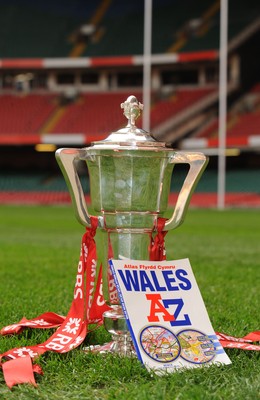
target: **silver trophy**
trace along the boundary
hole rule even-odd
[[[85,226],[90,226],[90,218],[77,167],[79,160],[84,161],[87,165],[89,175],[91,204],[95,214],[98,218],[98,225],[103,242],[101,247],[103,254],[103,285],[104,297],[111,307],[110,311],[105,312],[103,316],[105,329],[112,334],[113,341],[109,350],[120,354],[129,355],[134,351],[129,330],[119,301],[115,284],[110,269],[108,261],[109,257],[116,259],[126,258],[133,260],[149,260],[149,247],[152,233],[156,231],[158,218],[163,216],[167,209],[173,168],[175,164],[189,164],[190,167],[177,199],[172,216],[165,223],[165,230],[175,229],[183,222],[193,191],[207,164],[207,158],[201,153],[175,151],[174,149],[167,147],[165,143],[156,141],[149,133],[136,127],[135,122],[144,106],[134,96],[130,96],[121,106],[128,121],[128,126],[110,134],[104,141],[94,142],[88,147],[82,149],[70,148],[57,149],[56,157],[68,186],[77,218]]]

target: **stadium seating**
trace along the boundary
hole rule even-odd
[[[216,89],[208,88],[201,89],[199,88],[195,88],[193,89],[179,89],[175,91],[174,95],[169,98],[155,102],[152,108],[151,113],[151,127],[154,128],[161,123],[166,120],[176,115],[180,112],[199,101],[206,96],[214,91]]]
[[[80,133],[94,137],[98,140],[104,138],[111,132],[127,124],[119,105],[128,97],[129,93],[123,92],[107,92],[105,93],[84,93],[73,103],[63,106],[63,112],[59,114],[59,118],[54,118],[54,122],[50,126],[46,123],[53,118],[59,109],[59,96],[55,94],[31,94],[24,96],[7,94],[0,96],[0,135],[17,135],[26,136],[40,133],[73,134]],[[198,102],[215,89],[180,89],[168,98],[162,99],[153,97],[151,112],[151,129],[155,128],[163,122]],[[230,113],[227,123],[227,137],[245,137],[260,134],[260,109],[257,102],[256,107],[251,111],[236,113]],[[214,118],[195,136],[203,138],[213,138],[218,136],[218,118]],[[142,100],[142,94],[136,90],[135,94],[140,102]],[[256,85],[249,93],[257,93],[260,87]],[[137,125],[141,127],[141,117]]]
[[[119,128],[119,127],[124,125],[126,121],[122,115],[122,111],[120,108],[120,104],[125,101],[129,94],[125,93],[86,93],[88,94],[83,94],[73,103],[68,105],[65,111],[61,117],[53,127],[49,133],[83,133],[93,135],[106,137],[108,133]]]
[[[239,143],[242,141],[238,139],[245,139],[250,136],[255,136],[260,135],[260,110],[254,112],[250,112],[246,114],[238,115],[234,116],[230,115],[227,121],[227,138],[237,138]],[[208,125],[205,129],[202,129],[196,137],[201,138],[217,138],[218,134],[218,121],[215,117]],[[246,139],[244,142],[246,143]]]
[[[246,138],[250,136],[260,135],[260,84],[255,84],[251,89],[245,97],[241,101],[241,111],[237,111],[229,112],[227,119],[227,138]],[[208,123],[206,127],[199,131],[196,135],[196,137],[205,138],[216,138],[218,135],[218,121],[217,116],[210,121]]]
[[[129,93],[122,92],[104,93],[84,93],[72,103],[60,106],[59,103],[59,96],[54,94],[50,95],[29,94],[25,96],[13,95],[8,94],[0,96],[0,135],[10,135],[15,134],[26,135],[30,135],[38,133],[58,133],[66,134],[81,133],[99,138],[106,137],[108,133],[126,125],[126,121],[120,108],[120,104],[128,97]],[[212,89],[180,89],[167,99],[157,99],[153,101],[151,112],[151,127],[154,128],[162,122],[176,115],[183,110],[201,99],[208,94],[212,92]],[[134,91],[130,93],[137,96],[138,100],[142,102],[142,93]],[[138,126],[141,126],[142,120],[138,121]],[[52,120],[51,124],[47,123]],[[62,112],[58,111],[62,108]]]
[[[260,135],[260,110],[256,111],[258,112],[254,112],[241,115],[238,119],[237,123],[233,125],[231,129],[228,130],[228,133],[229,137],[236,137],[249,136]]]
[[[55,101],[55,94],[47,95],[32,94],[24,96],[12,94],[0,95],[0,134],[22,134],[26,135],[38,132],[44,122],[50,115],[56,106]]]
[[[51,133],[82,133],[105,137],[104,135],[125,125],[125,121],[122,116],[122,112],[120,109],[120,103],[126,99],[129,93],[90,93],[88,94],[83,94],[78,101],[68,106],[66,111],[56,125],[52,128]],[[198,101],[208,94],[214,89],[182,89],[177,91],[174,95],[169,98],[161,100],[159,99],[153,102],[151,112],[151,127],[154,128],[162,122],[173,116],[178,114],[182,110]],[[142,101],[142,93],[131,93],[136,95],[139,101]],[[137,124],[141,126],[142,121],[141,117]]]

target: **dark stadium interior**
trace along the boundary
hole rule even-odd
[[[134,94],[142,101],[143,68],[142,61],[144,4],[138,0],[123,2],[119,0],[104,0],[89,2],[82,0],[47,0],[41,2],[30,0],[0,0],[0,193],[17,193],[21,191],[66,191],[66,187],[56,162],[54,152],[57,147],[83,147],[104,137],[126,124],[119,105],[130,94]],[[160,56],[160,61],[152,58],[151,133],[159,140],[166,141],[176,148],[190,151],[199,149],[210,155],[210,162],[198,190],[202,192],[216,191],[218,156],[218,107],[220,2],[207,0],[196,2],[189,0],[153,0],[152,56]],[[229,45],[228,55],[227,136],[227,191],[259,193],[260,151],[260,61],[259,57],[260,29],[260,3],[256,0],[230,0],[228,33]],[[52,145],[51,151],[36,151],[39,144]],[[142,125],[142,117],[137,125]]]

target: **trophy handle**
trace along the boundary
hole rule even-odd
[[[87,227],[91,227],[91,216],[88,212],[84,194],[77,170],[76,165],[76,161],[80,160],[80,150],[73,148],[63,148],[57,150],[55,154],[57,161],[66,181],[69,190],[73,205],[76,216],[79,222]],[[103,217],[99,216],[98,219],[98,226],[101,227],[103,226]]]
[[[178,197],[172,217],[166,221],[164,230],[169,230],[174,229],[180,225],[184,220],[191,197],[194,190],[208,162],[208,158],[202,153],[196,153],[176,152],[170,160],[170,163],[177,164],[185,163],[190,165],[190,168],[182,187]]]

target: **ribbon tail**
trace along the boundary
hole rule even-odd
[[[15,385],[20,384],[27,383],[37,387],[37,385],[34,377],[32,360],[30,356],[25,356],[27,357],[22,357],[10,360],[3,363],[2,366],[4,378],[7,385],[10,389]]]
[[[253,342],[260,341],[260,331],[253,331],[255,332],[250,332],[250,333],[243,337],[243,339],[247,340],[251,340]]]

